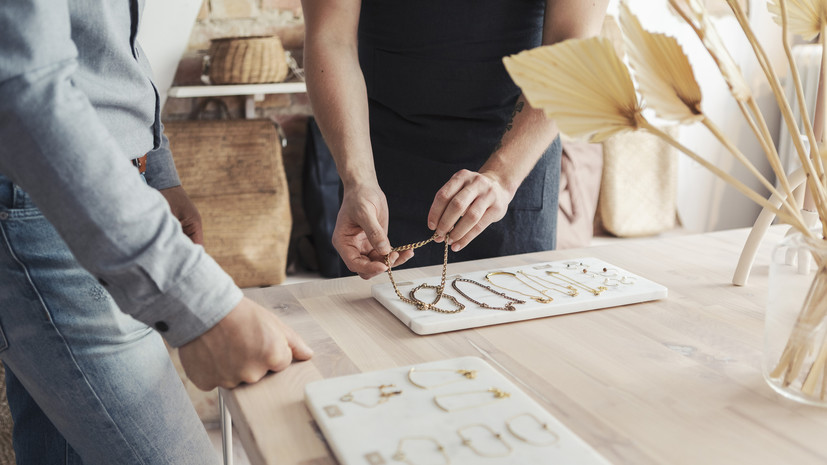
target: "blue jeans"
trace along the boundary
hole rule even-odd
[[[14,446],[18,464],[46,465],[57,464],[186,464],[201,465],[218,463],[218,458],[171,362],[161,337],[153,330],[122,312],[94,277],[81,268],[55,230],[21,189],[0,174],[0,358],[6,365],[7,394],[14,422]]]

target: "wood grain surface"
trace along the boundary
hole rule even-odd
[[[785,231],[775,226],[764,240],[747,287],[736,287],[729,283],[748,229],[664,238],[619,241],[600,247],[537,253],[449,265],[449,274],[590,256],[596,257],[667,286],[670,296],[666,300],[427,336],[416,336],[370,296],[370,285],[387,280],[385,275],[366,282],[357,277],[247,290],[248,296],[272,309],[304,336],[316,352],[313,360],[296,364],[253,385],[246,385],[223,393],[252,464],[305,465],[335,464],[303,401],[303,387],[308,381],[468,355],[484,358],[613,463],[635,465],[658,464],[827,464],[827,410],[795,404],[775,394],[765,383],[761,372],[764,306],[770,250]],[[399,280],[413,280],[438,273],[438,267],[398,271]]]

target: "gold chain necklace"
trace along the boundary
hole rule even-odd
[[[524,304],[526,301],[514,298],[504,293],[497,291],[491,287],[470,279],[464,278],[457,278],[452,281],[452,286],[458,293],[471,302],[485,309],[511,311],[516,311],[514,304]],[[466,282],[474,284],[492,293],[508,300],[503,306],[497,307],[488,304],[484,302],[477,301],[461,290],[457,283],[459,282]]]
[[[608,288],[604,286],[600,286],[595,289],[584,284],[572,278],[567,276],[560,272],[552,271],[546,271],[546,274],[552,278],[560,280],[569,284],[571,284],[589,292],[598,297],[604,291],[608,290]]]
[[[491,272],[485,275],[485,279],[490,283],[496,287],[528,297],[537,302],[545,304],[553,301],[553,298],[545,294],[545,290],[535,288],[518,277],[516,273],[501,271],[494,271],[496,272]],[[508,288],[494,283],[490,276],[503,275],[512,277],[526,286],[540,293],[542,297],[525,293],[517,290]]]
[[[543,278],[542,277],[526,273],[523,271],[517,271],[517,273],[536,283],[538,285],[543,287],[547,287],[552,290],[574,297],[578,295],[578,292],[576,288],[570,285],[566,286],[552,282]],[[556,288],[561,288],[565,290],[563,290]]]
[[[430,310],[442,313],[457,313],[465,309],[465,305],[461,303],[454,297],[444,293],[447,271],[447,261],[449,246],[448,244],[449,234],[446,234],[440,286],[436,286],[424,284],[419,285],[410,291],[410,298],[405,297],[398,288],[392,273],[392,268],[389,260],[390,254],[385,255],[385,263],[387,267],[387,272],[395,292],[400,299],[404,302],[413,305],[419,310]],[[392,248],[392,252],[396,252],[415,249],[423,246],[435,240],[438,234],[434,233],[429,239],[414,243]],[[436,296],[433,301],[429,303],[416,298],[415,293],[419,290],[424,288],[436,289]],[[447,310],[439,308],[436,305],[443,296],[452,301],[457,308],[454,310]]]

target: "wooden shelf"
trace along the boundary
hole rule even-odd
[[[285,82],[281,83],[257,84],[223,85],[211,85],[179,86],[171,87],[168,92],[168,97],[181,98],[206,97],[234,96],[232,95],[251,96],[270,94],[301,93],[306,93],[306,84],[303,82]]]
[[[176,86],[169,88],[167,95],[174,98],[215,97],[232,96],[245,96],[245,118],[250,119],[255,118],[255,102],[264,100],[265,94],[277,94],[306,93],[306,82],[300,81],[296,82],[289,82],[260,84],[214,85]]]

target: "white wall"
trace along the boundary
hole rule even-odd
[[[653,32],[662,32],[676,37],[690,60],[703,94],[702,109],[737,145],[742,152],[772,181],[771,171],[759,144],[742,116],[715,64],[692,30],[670,12],[667,1],[629,0],[629,6],[638,16],[644,27]],[[734,189],[724,184],[686,156],[679,155],[678,211],[686,229],[697,232],[750,226],[761,209]],[[762,72],[758,66],[748,42],[732,16],[723,16],[716,19],[716,26],[730,52],[739,64],[751,88],[774,135],[778,130],[779,112]],[[679,139],[683,144],[720,167],[725,168],[747,184],[760,192],[764,192],[759,183],[752,178],[702,125],[682,126]],[[786,76],[786,63],[780,41],[780,29],[773,23],[766,10],[766,3],[762,0],[752,0],[750,11],[751,23],[780,75]],[[618,1],[611,1],[609,14],[616,14]]]
[[[168,90],[171,85],[181,57],[186,49],[195,20],[203,0],[146,0],[145,7],[138,36],[138,40],[150,62],[153,69],[155,82],[160,95],[162,109],[165,102]]]

